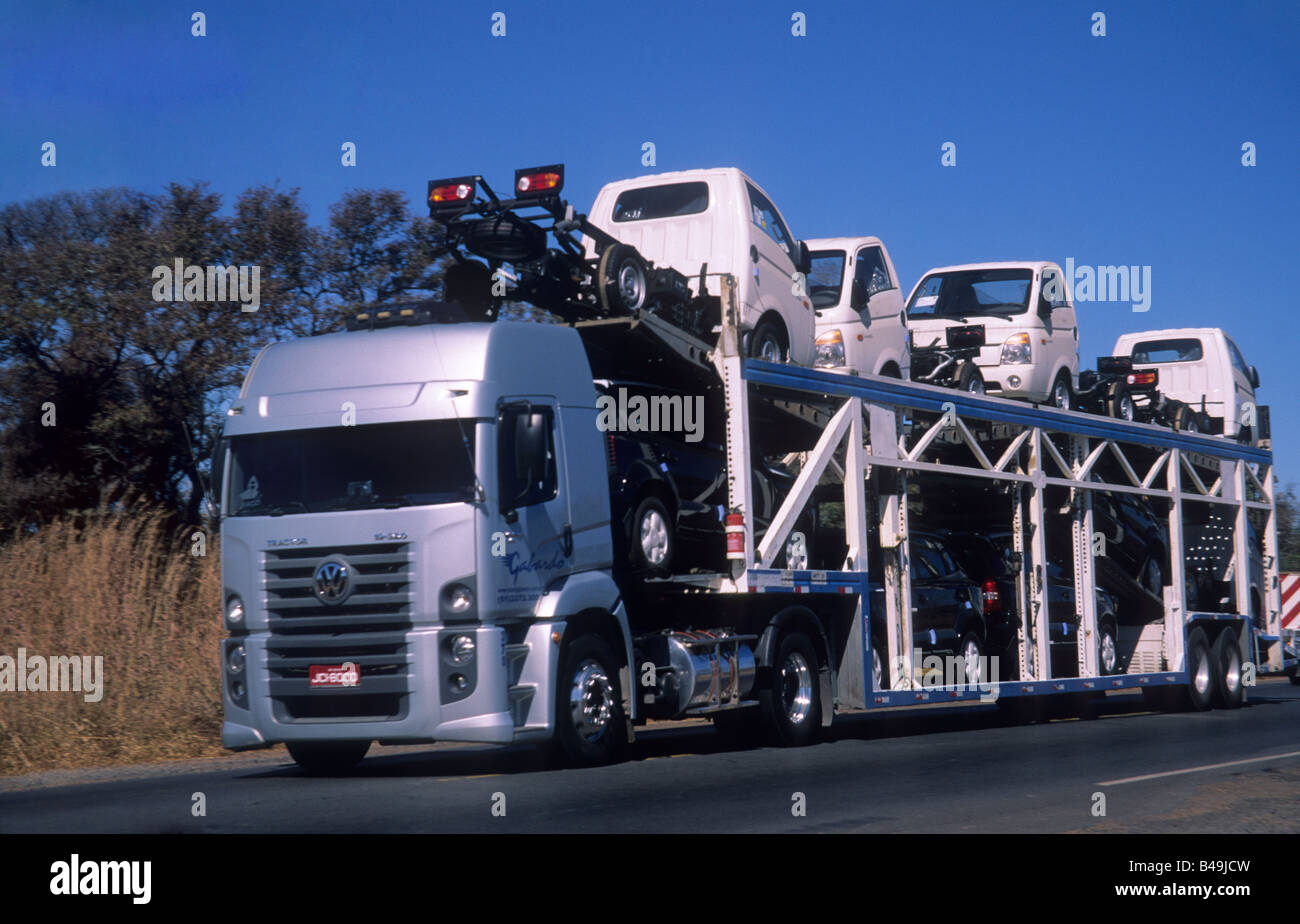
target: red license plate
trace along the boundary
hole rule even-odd
[[[355,687],[360,685],[360,667],[351,661],[336,665],[310,665],[309,670],[309,687],[313,688],[322,687]]]

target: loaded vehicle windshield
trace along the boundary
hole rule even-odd
[[[476,483],[473,467],[473,421],[439,420],[362,425],[265,433],[234,437],[231,441],[231,481],[227,506],[231,516],[270,516],[335,510],[439,504],[472,501]]]
[[[1008,316],[1023,313],[1027,310],[1032,286],[1033,271],[1028,268],[991,268],[937,273],[926,277],[913,294],[906,310],[909,319],[928,318],[950,318],[964,322],[971,317],[986,316]]]
[[[811,270],[808,275],[808,292],[815,309],[834,307],[839,303],[842,291],[846,255],[844,250],[814,251],[811,256]]]

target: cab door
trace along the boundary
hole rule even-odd
[[[1058,370],[1063,367],[1069,371],[1071,389],[1077,388],[1078,363],[1078,330],[1074,309],[1069,299],[1067,283],[1059,267],[1052,265],[1042,270],[1037,303],[1038,322],[1033,345],[1035,356],[1032,388],[1035,392],[1045,396],[1049,394]],[[1043,351],[1041,360],[1036,359],[1039,350]]]
[[[859,312],[863,329],[863,348],[853,362],[861,372],[873,373],[880,367],[882,355],[889,353],[899,358],[900,370],[903,365],[901,361],[906,339],[906,325],[904,320],[902,296],[882,246],[873,244],[859,248],[854,258],[854,283],[866,297],[867,303]]]
[[[803,365],[811,365],[815,338],[812,305],[807,296],[796,295],[793,291],[797,242],[791,235],[783,219],[766,195],[749,182],[744,181],[750,209],[750,261],[757,299],[762,311],[776,310],[782,316],[789,340],[788,349],[790,361]]]
[[[538,599],[554,581],[573,570],[573,539],[564,464],[561,459],[557,409],[551,399],[522,398],[506,400],[499,406],[497,419],[496,490],[490,517],[489,553],[484,570],[491,574],[492,602],[498,615],[530,613]]]

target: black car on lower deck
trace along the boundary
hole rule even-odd
[[[726,455],[720,436],[721,420],[711,419],[698,422],[698,429],[644,429],[622,426],[604,431],[616,569],[639,578],[726,570],[724,515],[728,499]],[[755,456],[751,468],[753,500],[752,524],[758,541],[796,479],[794,474],[774,460]],[[696,399],[658,386],[603,380],[596,382],[598,395],[609,395],[625,403],[633,397],[678,399],[681,403]],[[813,532],[810,514],[800,518],[773,566],[807,568],[807,551]]]
[[[909,537],[912,635],[914,647],[921,657],[932,654],[960,656],[966,661],[966,681],[971,684],[993,679],[985,676],[983,659],[1006,645],[1006,627],[998,620],[987,622],[980,586],[959,565],[942,534],[913,529]],[[882,557],[873,530],[868,537],[868,573],[871,584],[870,613],[871,656],[875,689],[888,689],[884,672],[888,651]]]
[[[1003,627],[1005,646],[998,650],[1003,679],[1017,679],[1019,675],[1016,628],[1020,623],[1018,600],[1018,567],[1011,532],[976,533],[948,531],[945,536],[965,570],[980,583],[989,622]],[[1049,606],[1049,647],[1053,677],[1077,676],[1079,619],[1074,582],[1069,572],[1057,562],[1049,562],[1044,574]],[[1097,586],[1095,593],[1098,629],[1098,662],[1102,674],[1122,673],[1125,666],[1119,643],[1119,626],[1127,623],[1121,616],[1121,608],[1116,596]]]

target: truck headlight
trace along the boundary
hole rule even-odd
[[[238,628],[243,625],[244,617],[244,606],[241,599],[237,596],[233,596],[227,601],[226,616],[227,626],[232,629]]]
[[[234,645],[228,651],[228,669],[233,674],[240,674],[244,669],[246,661],[246,652],[243,645]]]
[[[814,366],[820,368],[842,366],[846,365],[843,338],[840,330],[834,329],[817,337],[815,342],[816,350]]]
[[[473,605],[473,594],[471,590],[463,585],[455,585],[447,591],[447,604],[449,609],[456,613],[463,613],[471,609]]]
[[[1032,362],[1032,356],[1030,334],[1026,332],[1019,332],[1010,337],[1004,342],[1001,355],[1001,364],[1027,364]]]

